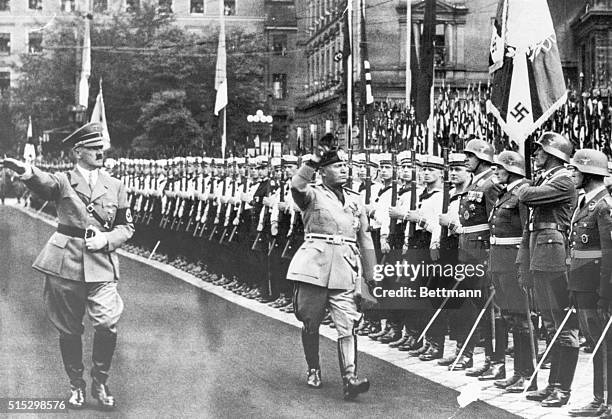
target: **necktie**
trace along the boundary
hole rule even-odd
[[[91,191],[93,191],[95,185],[94,180],[94,174],[92,170],[89,174],[89,186]]]

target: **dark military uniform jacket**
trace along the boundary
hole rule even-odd
[[[523,204],[519,202],[518,195],[520,188],[528,184],[528,180],[520,179],[508,185],[502,189],[499,198],[495,203],[489,219],[490,235],[489,268],[492,273],[516,271],[516,258],[522,238],[523,228],[528,221],[529,215],[529,209]]]
[[[584,204],[580,204],[573,213],[570,236],[570,257],[569,261],[570,271],[568,289],[572,291],[580,291],[596,293],[607,299],[612,299],[612,286],[610,282],[612,278],[612,198],[604,187],[584,197]]]
[[[55,201],[59,223],[75,229],[85,229],[89,226],[95,226],[107,236],[108,244],[105,248],[95,252],[87,251],[83,237],[75,237],[55,232],[48,241],[34,263],[33,267],[46,274],[70,280],[89,282],[107,282],[119,279],[119,260],[115,251],[134,234],[134,228],[128,205],[126,186],[119,180],[99,170],[98,179],[92,192],[87,182],[76,168],[69,172],[59,172],[55,174],[48,174],[32,166],[32,177],[24,181],[27,186],[46,200]],[[109,228],[105,228],[87,209],[86,205],[80,196],[85,197],[87,202],[93,205],[94,210],[108,223]]]
[[[462,194],[459,206],[459,218],[462,228],[462,232],[459,238],[460,260],[473,260],[484,261],[488,260],[488,252],[490,236],[488,221],[489,215],[493,209],[494,205],[498,198],[501,187],[497,182],[495,177],[493,171],[490,169],[474,177],[471,183]]]
[[[550,170],[534,181],[533,186],[523,187],[519,192],[519,201],[530,208],[530,218],[524,230],[520,249],[517,258],[521,271],[566,272],[567,244],[566,235],[569,230],[570,222],[576,199],[576,192],[574,184],[568,171],[563,167],[559,166]]]

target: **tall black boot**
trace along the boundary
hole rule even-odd
[[[559,356],[558,361],[559,365],[557,375],[557,379],[558,385],[553,393],[546,399],[542,401],[542,407],[561,407],[568,403],[571,391],[571,386],[575,372],[578,359],[579,348],[565,347],[564,346],[559,348]]]
[[[315,333],[309,333],[305,327],[302,327],[302,340],[305,357],[308,366],[307,381],[308,386],[315,388],[319,388],[322,384],[321,379],[321,375],[319,355],[319,334],[317,330]]]
[[[523,350],[520,335],[517,330],[513,330],[513,337],[514,347],[513,356],[514,364],[512,377],[511,376],[504,380],[495,381],[494,384],[497,387],[509,391],[519,382],[522,377],[523,366],[522,363],[522,356],[521,351]],[[521,389],[522,392],[522,386]]]
[[[59,340],[60,344],[60,350],[65,370],[70,380],[70,384],[74,387],[79,388],[85,388],[85,382],[82,377],[83,377],[84,366],[82,360],[82,341],[80,335],[76,335],[60,334]]]
[[[110,368],[113,355],[116,347],[117,337],[116,333],[103,329],[95,331],[93,340],[92,361],[93,362],[92,375],[99,383],[105,384],[108,378]]]
[[[110,368],[113,355],[115,350],[117,338],[117,334],[106,329],[95,330],[93,343],[92,358],[93,366],[91,372],[92,379],[91,393],[94,398],[98,400],[99,407],[105,410],[112,410],[116,408],[116,403],[106,383]]]
[[[361,379],[357,378],[357,340],[355,336],[352,336],[343,337],[338,339],[338,352],[340,369],[343,380],[343,387],[344,399],[347,400],[353,399],[361,393],[368,392],[370,384],[367,378]]]

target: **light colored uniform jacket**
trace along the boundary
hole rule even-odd
[[[115,251],[134,234],[134,228],[128,204],[126,186],[119,180],[99,170],[97,183],[92,191],[78,170],[50,174],[33,167],[33,176],[25,181],[28,188],[50,201],[55,201],[59,223],[76,228],[85,229],[89,226],[96,226],[108,238],[108,246],[96,252],[86,250],[84,238],[68,236],[55,231],[33,264],[34,269],[46,274],[70,280],[89,282],[107,282],[119,279],[119,260]],[[96,212],[113,226],[109,232],[86,210],[86,206],[77,193],[86,197],[94,206]]]
[[[294,202],[302,212],[305,235],[311,234],[334,235],[356,240],[359,246],[349,243],[333,244],[319,239],[306,239],[291,261],[287,276],[289,280],[308,283],[331,289],[354,290],[361,293],[361,280],[359,273],[367,280],[372,278],[373,266],[375,262],[372,239],[367,231],[368,221],[362,201],[359,195],[347,189],[343,189],[345,201],[344,205],[332,191],[323,185],[311,186],[309,182],[314,173],[314,169],[308,166],[302,166],[292,180],[291,189]]]

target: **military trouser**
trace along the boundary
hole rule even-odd
[[[594,343],[599,340],[608,320],[607,318],[602,318],[597,312],[597,304],[599,297],[596,293],[590,292],[573,291],[574,297],[572,302],[577,309],[579,323],[581,331],[587,339],[591,339]],[[612,391],[612,337],[609,331],[604,340],[607,359],[606,365],[604,365],[603,358],[604,347],[603,343],[595,354],[593,360],[593,387],[594,397],[599,400],[603,400],[604,396],[604,368],[606,368],[607,378],[607,387],[608,391]]]
[[[549,376],[549,385],[559,387],[566,392],[570,390],[578,358],[579,346],[578,319],[575,314],[570,314],[569,318],[560,332],[550,352],[551,368]],[[552,318],[557,331],[566,316],[565,308],[570,306],[566,275],[564,272],[552,272],[532,271],[531,274],[533,278],[536,303],[541,311]]]
[[[116,344],[117,334],[116,326],[123,310],[123,302],[117,291],[117,282],[87,283],[63,279],[47,275],[45,282],[44,297],[49,318],[60,334],[60,349],[65,369],[69,377],[71,384],[77,387],[84,387],[83,379],[82,346],[81,336],[84,330],[82,319],[86,311],[91,319],[95,330],[92,355],[92,376],[102,383],[106,382]]]

